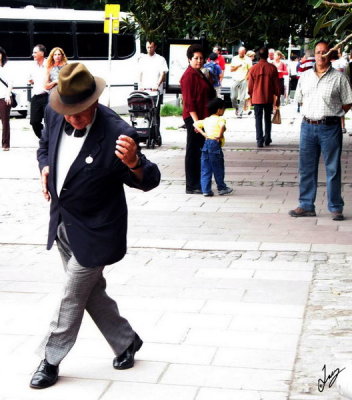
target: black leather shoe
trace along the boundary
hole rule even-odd
[[[135,336],[134,340],[130,346],[120,355],[114,358],[113,362],[113,366],[115,369],[122,370],[132,368],[134,365],[134,358],[135,354],[141,347],[143,343],[143,342],[137,334],[135,334]]]
[[[342,212],[334,212],[330,213],[332,214],[332,220],[337,221],[342,221],[344,220],[344,216]]]
[[[59,367],[49,364],[45,359],[42,360],[32,378],[30,384],[31,388],[39,389],[43,389],[51,386],[55,384],[58,379]]]

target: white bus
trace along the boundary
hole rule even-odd
[[[8,62],[14,83],[14,87],[23,88],[14,90],[17,94],[18,106],[15,110],[23,115],[27,115],[28,101],[27,90],[29,66],[33,63],[32,54],[33,47],[37,44],[43,44],[49,53],[52,48],[57,46],[63,48],[67,56],[69,62],[83,62],[93,74],[101,77],[111,83],[110,100],[110,106],[120,112],[127,109],[127,98],[137,80],[136,66],[140,53],[140,46],[139,39],[133,34],[113,34],[112,49],[111,76],[109,72],[108,53],[108,34],[103,33],[104,11],[97,11],[51,8],[37,8],[31,5],[21,8],[0,7],[0,46],[4,48],[8,56]],[[104,90],[101,101],[106,104],[108,100],[108,90]],[[126,13],[120,12],[120,20],[129,18]]]

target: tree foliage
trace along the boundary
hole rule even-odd
[[[329,1],[321,0],[308,0],[309,5],[311,5],[316,9],[320,9],[320,15],[314,28],[314,36],[318,38],[324,36],[331,41],[337,43],[335,48],[346,46],[350,47],[350,42],[352,38],[352,0],[333,0]]]
[[[232,44],[242,40],[249,47],[254,48],[265,43],[277,47],[287,42],[289,35],[303,37],[312,34],[312,28],[314,24],[314,11],[312,6],[299,0],[291,0],[289,6],[284,1],[270,0],[224,0],[215,3],[208,0],[164,0],[130,0],[129,8],[135,17],[143,37],[150,37],[160,40],[164,38],[195,38],[206,37],[209,42],[223,45]]]

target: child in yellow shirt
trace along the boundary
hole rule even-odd
[[[225,109],[225,104],[223,100],[219,98],[214,98],[209,102],[208,107],[210,116],[202,120],[194,121],[194,128],[206,138],[202,151],[201,162],[201,188],[204,196],[209,197],[215,195],[211,189],[211,182],[213,173],[216,182],[219,195],[225,195],[230,193],[234,190],[224,183],[225,170],[224,169],[224,159],[223,152],[221,148],[225,142],[224,135],[226,128],[226,121],[223,117]]]

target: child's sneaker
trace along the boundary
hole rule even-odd
[[[219,191],[219,195],[225,195],[230,194],[233,190],[232,188],[228,187],[227,187],[224,189]]]

